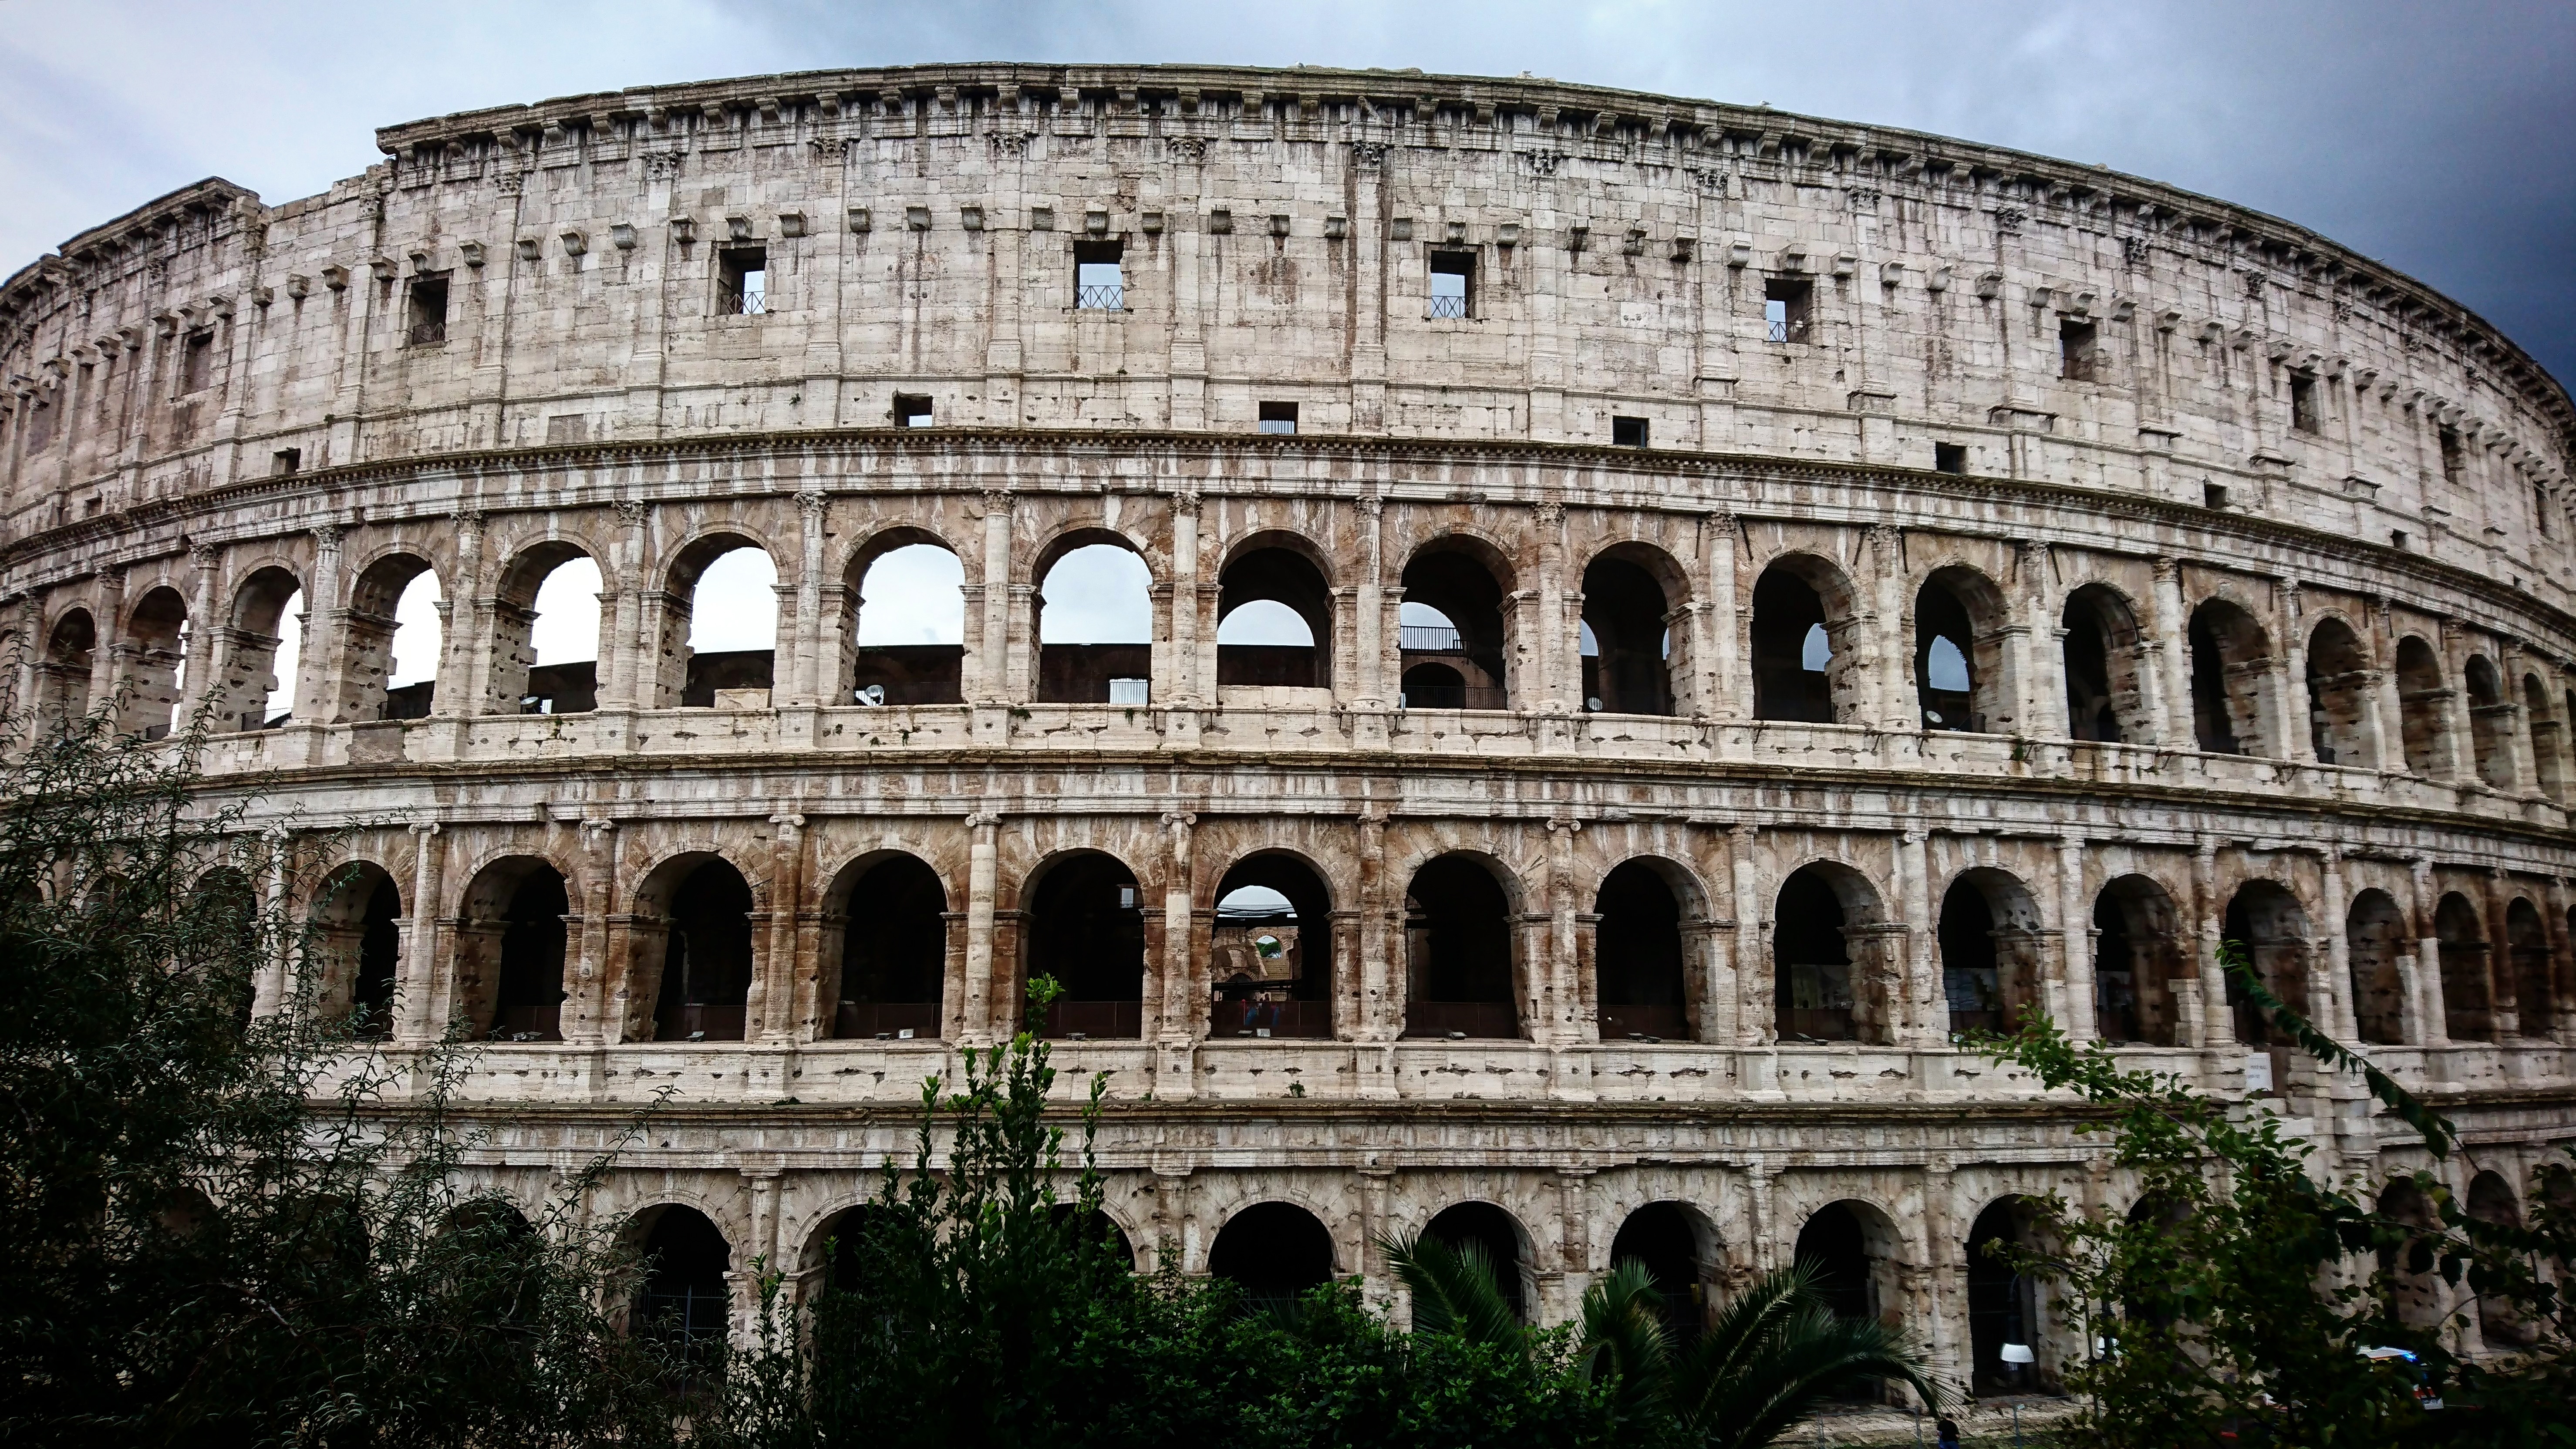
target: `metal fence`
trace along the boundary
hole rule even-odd
[[[1462,639],[1458,630],[1450,626],[1399,625],[1400,650],[1413,651],[1455,653],[1462,648]]]
[[[1123,283],[1081,285],[1077,287],[1077,308],[1085,310],[1123,310]]]
[[[1450,296],[1435,295],[1430,300],[1429,317],[1433,319],[1464,319],[1467,315],[1467,299],[1464,295]]]

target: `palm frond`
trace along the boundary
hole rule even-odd
[[[1692,1438],[1715,1449],[1758,1449],[1807,1419],[1823,1401],[1863,1378],[1887,1378],[1905,1381],[1936,1411],[1950,1394],[1930,1372],[1925,1352],[1908,1334],[1875,1321],[1840,1319],[1818,1298],[1813,1269],[1803,1264],[1757,1281],[1727,1305],[1710,1332],[1682,1360],[1674,1377],[1677,1415]]]
[[[1379,1246],[1412,1296],[1415,1331],[1444,1334],[1492,1347],[1527,1348],[1527,1336],[1499,1285],[1490,1258],[1480,1244],[1470,1242],[1454,1245],[1418,1233],[1400,1238],[1380,1238]]]
[[[1595,1381],[1614,1380],[1614,1409],[1623,1423],[1650,1416],[1667,1395],[1671,1350],[1669,1334],[1662,1320],[1662,1300],[1650,1270],[1634,1258],[1618,1262],[1610,1275],[1595,1282],[1585,1293],[1581,1307],[1583,1334],[1579,1357],[1585,1376]]]

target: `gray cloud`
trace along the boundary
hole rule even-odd
[[[1967,137],[2141,174],[2281,215],[2418,277],[2489,318],[2565,380],[2576,364],[2576,7],[2540,0],[2420,5],[2398,3],[1914,4],[1442,3],[953,3],[937,6],[641,0],[376,11],[292,0],[252,6],[116,0],[0,0],[0,195],[0,271],[13,270],[69,236],[201,175],[222,174],[278,201],[312,193],[374,161],[374,126],[489,104],[727,74],[970,58],[1352,65],[1555,78],[1733,101]]]

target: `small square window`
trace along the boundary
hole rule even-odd
[[[893,403],[893,417],[899,427],[927,427],[933,424],[932,400],[926,395],[896,394]]]
[[[2226,485],[2215,483],[2204,483],[2204,505],[2211,510],[2223,510],[2228,504],[2228,489]]]
[[[1961,444],[1936,442],[1934,446],[1935,459],[1934,464],[1935,470],[1944,473],[1963,475],[1967,472],[1967,447]]]
[[[1076,308],[1081,310],[1124,311],[1123,262],[1123,243],[1116,241],[1076,242],[1074,249],[1076,276]]]
[[[1803,344],[1809,340],[1812,314],[1813,282],[1804,278],[1774,277],[1765,280],[1764,303],[1766,339],[1773,342]]]
[[[720,315],[761,315],[766,313],[766,251],[764,247],[737,247],[722,248],[718,258],[718,311]]]
[[[214,336],[209,330],[187,334],[183,344],[180,389],[184,394],[202,391],[211,385],[211,372],[214,348]]]
[[[1435,319],[1465,319],[1473,316],[1473,283],[1476,257],[1472,251],[1435,251],[1430,256],[1430,295],[1428,316]]]
[[[2320,431],[2317,389],[2317,380],[2314,375],[2303,371],[2293,371],[2289,378],[2289,387],[2292,427],[2298,431],[2314,434]]]
[[[2098,335],[2096,324],[2061,319],[2058,331],[2061,355],[2061,376],[2064,380],[2090,382],[2098,380]]]
[[[2409,533],[2405,530],[2392,530],[2390,534],[2390,547],[2403,551],[2409,548]]]
[[[301,455],[300,448],[287,448],[276,450],[272,456],[272,476],[293,476],[300,471]]]
[[[1614,416],[1612,420],[1612,442],[1613,446],[1643,448],[1648,446],[1649,431],[1648,420],[1640,417]]]
[[[446,339],[450,283],[445,275],[424,275],[413,278],[408,292],[406,322],[406,342],[415,346],[443,344]]]
[[[1298,428],[1298,403],[1265,401],[1258,404],[1258,431],[1265,434],[1294,435]]]

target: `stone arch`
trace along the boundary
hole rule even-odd
[[[770,648],[699,651],[697,647],[697,591],[707,572],[721,560],[747,550],[757,550],[779,581],[788,577],[778,566],[783,552],[737,521],[707,526],[671,550],[660,572],[658,650],[652,707],[717,707],[720,692],[730,699],[775,688],[778,638],[793,636],[788,589],[781,584],[767,612],[771,633]]]
[[[1298,1203],[1267,1199],[1242,1208],[1230,1215],[1218,1230],[1209,1250],[1208,1270],[1212,1276],[1237,1283],[1248,1303],[1264,1307],[1284,1307],[1303,1293],[1333,1280],[1338,1274],[1336,1247],[1331,1232],[1316,1214]]]
[[[642,1209],[631,1218],[625,1232],[643,1260],[629,1330],[658,1342],[679,1358],[689,1376],[712,1369],[729,1334],[732,1307],[729,1280],[734,1248],[710,1216],[687,1204],[664,1203]]]
[[[581,543],[567,538],[547,538],[531,543],[511,556],[496,578],[487,691],[474,710],[483,714],[549,713],[570,715],[595,709],[607,663],[598,644],[609,632],[605,617],[593,637],[589,661],[542,662],[534,635],[541,617],[543,597],[560,570],[579,561],[597,572],[599,557]]]
[[[176,709],[188,683],[183,676],[191,626],[185,598],[177,588],[163,582],[144,590],[129,610],[118,645],[120,690],[118,733],[153,739],[164,737],[176,726]]]
[[[2463,686],[2466,692],[2471,726],[2471,744],[2477,777],[2488,787],[2509,792],[2514,784],[2512,705],[2505,695],[2502,679],[2493,663],[2482,654],[2470,654],[2463,668]]]
[[[749,986],[757,979],[763,951],[752,921],[760,905],[746,873],[712,849],[687,849],[657,861],[636,888],[629,946],[628,1031],[654,1041],[739,1041],[746,1037]]]
[[[72,607],[59,614],[47,636],[47,645],[39,665],[36,697],[39,714],[46,720],[46,728],[65,734],[89,712],[97,633],[94,618],[87,607]]]
[[[1215,889],[1207,950],[1211,996],[1209,1028],[1212,1035],[1324,1038],[1333,1035],[1333,1005],[1337,997],[1337,947],[1329,882],[1311,860],[1291,850],[1267,848],[1247,854],[1230,865]]]
[[[1221,688],[1329,688],[1336,635],[1330,561],[1303,536],[1283,530],[1264,530],[1239,539],[1229,548],[1218,576],[1216,683]],[[1271,614],[1284,610],[1306,631],[1306,643],[1285,642],[1284,619],[1260,617],[1265,609],[1256,607],[1249,616],[1237,613],[1246,606],[1266,606]],[[1253,638],[1231,639],[1250,620]]]
[[[1162,581],[1144,545],[1124,532],[1096,525],[1067,528],[1050,539],[1037,553],[1031,575],[1035,585],[1031,632],[1038,701],[1069,703],[1145,704],[1151,699],[1154,642],[1163,632],[1152,602]],[[1051,632],[1131,634],[1139,630],[1121,626],[1085,630],[1064,593],[1069,586],[1056,575],[1075,554],[1094,548],[1111,548],[1132,557],[1143,579],[1117,584],[1119,591],[1138,589],[1143,638],[1053,639]],[[1058,587],[1058,626],[1048,625],[1049,584]],[[1118,681],[1146,681],[1142,693]]]
[[[1426,539],[1409,556],[1400,577],[1399,657],[1403,697],[1407,707],[1506,709],[1523,683],[1516,680],[1516,663],[1529,650],[1514,596],[1516,576],[1509,557],[1484,537],[1453,531]],[[1446,623],[1404,624],[1403,612],[1430,610]]]
[[[553,859],[533,854],[514,854],[489,862],[474,873],[464,893],[455,934],[454,1011],[467,1021],[474,1035],[516,1040],[561,1041],[572,920],[576,917],[568,876]]]
[[[1950,1031],[2006,1031],[2019,1027],[2024,1012],[2042,1009],[2041,916],[2028,886],[2007,871],[1979,866],[1958,873],[1942,898],[1936,931]]]
[[[2448,1316],[2443,1282],[2437,1271],[2433,1243],[2439,1224],[2429,1199],[2414,1178],[2399,1178],[2385,1186],[2375,1203],[2376,1212],[2394,1232],[2394,1241],[2382,1242],[2377,1251],[2379,1269],[2392,1300],[2393,1316],[2410,1327],[2437,1330]]]
[[[2182,917],[2166,887],[2146,875],[2128,874],[2109,880],[2096,896],[2092,914],[2096,1029],[2102,1040],[2171,1047],[2182,1044],[2182,1000],[2177,997],[2175,982],[2185,983],[2187,991],[2197,991],[2197,978],[2185,952]]]
[[[2556,1003],[2553,978],[2554,961],[2544,918],[2530,899],[2518,895],[2508,904],[2505,923],[2507,958],[2502,965],[2509,970],[2518,1035],[2531,1039],[2549,1039],[2555,1036]]]
[[[1899,1007],[1897,944],[1904,928],[1886,922],[1880,892],[1858,871],[1840,862],[1820,860],[1803,864],[1785,878],[1777,894],[1771,927],[1776,1035],[1782,1042],[1851,1040],[1892,1045]]]
[[[1602,879],[1595,898],[1589,975],[1597,1004],[1597,1027],[1603,1041],[1637,1036],[1678,1041],[1696,1040],[1696,994],[1691,988],[1691,955],[1685,923],[1704,916],[1704,898],[1686,869],[1662,857],[1638,856],[1621,862]]]
[[[324,705],[327,722],[341,723],[427,717],[434,707],[436,678],[397,692],[391,689],[400,600],[417,581],[426,578],[431,588],[444,590],[436,569],[420,551],[399,545],[383,552],[357,571],[342,618],[337,658],[327,677]]]
[[[2450,770],[2449,714],[2452,697],[2436,649],[2420,636],[2409,635],[2399,641],[2395,653],[2403,757],[2410,773],[2433,778]]]
[[[1774,557],[1758,576],[1753,592],[1749,629],[1756,719],[1816,723],[1850,722],[1859,713],[1866,677],[1861,665],[1858,597],[1846,573],[1835,563],[1811,552],[1792,551]]]
[[[314,929],[306,949],[304,971],[313,1009],[323,1020],[355,1019],[355,1034],[366,1039],[386,1039],[393,1029],[404,946],[402,892],[389,871],[379,862],[360,859],[343,863],[323,874],[308,913]]]
[[[2202,601],[2190,616],[2188,631],[2192,709],[2197,748],[2210,753],[2268,756],[2279,754],[2278,744],[2265,727],[2264,684],[2272,665],[2270,640],[2252,613],[2227,597],[2213,596]]]
[[[2468,897],[2458,892],[2444,894],[2436,905],[2433,924],[2438,949],[2445,1030],[2452,1041],[2493,1041],[2494,1029],[2490,950],[2482,914]]]
[[[213,685],[212,728],[221,731],[252,731],[271,724],[271,694],[283,692],[291,712],[293,680],[279,678],[277,667],[291,605],[304,596],[303,585],[295,573],[282,565],[270,564],[252,571],[235,591],[222,651],[223,667]]]
[[[2309,738],[2319,764],[2370,767],[2378,764],[2370,722],[2370,701],[2377,682],[2357,631],[2342,618],[2327,615],[2312,628],[2307,648],[2305,689]]]
[[[2155,743],[2159,736],[2150,711],[2134,602],[2108,583],[2095,580],[2070,592],[2061,619],[2065,634],[2062,651],[2070,737],[2078,740],[2139,744]]]
[[[2040,1367],[2005,1364],[2002,1351],[2007,1342],[2037,1349],[2046,1331],[2038,1280],[2017,1271],[2005,1254],[2012,1248],[2033,1248],[2037,1203],[2026,1197],[2012,1194],[1990,1203],[1976,1216],[1966,1243],[1964,1283],[1970,1338],[1971,1387],[1980,1397],[2030,1391]]]
[[[1478,1198],[1447,1206],[1430,1219],[1421,1235],[1459,1249],[1471,1244],[1482,1250],[1517,1319],[1531,1322],[1538,1303],[1534,1242],[1518,1216],[1499,1204]]]
[[[1529,961],[1518,931],[1513,930],[1518,885],[1502,862],[1480,852],[1460,850],[1444,853],[1422,863],[1412,874],[1404,895],[1406,956],[1406,1032],[1407,1036],[1511,1038],[1523,1035],[1522,1004],[1528,1000]]]
[[[1670,715],[1678,713],[1676,681],[1691,678],[1688,629],[1682,626],[1692,592],[1687,574],[1661,547],[1638,541],[1621,541],[1599,550],[1587,564],[1582,579],[1581,626],[1597,653],[1581,652],[1584,707],[1612,713]]]
[[[842,1039],[938,1039],[944,1032],[953,927],[963,914],[951,910],[950,891],[936,869],[919,856],[897,848],[869,852],[841,867],[823,893],[817,994],[822,1016],[817,1035]]]
[[[2011,611],[2002,591],[1981,571],[1966,563],[1951,563],[1930,571],[1916,596],[1913,607],[1911,664],[1921,728],[1982,733],[2012,733],[2016,723],[2004,638]]]
[[[2470,1219],[2494,1229],[2520,1229],[2524,1222],[2514,1189],[2502,1174],[2489,1169],[2476,1174],[2469,1184],[2463,1208]],[[2478,1292],[2475,1301],[2483,1341],[2489,1346],[2528,1347],[2538,1340],[2537,1325],[2517,1310],[2511,1300],[2490,1292]]]
[[[1146,964],[1147,919],[1144,889],[1135,873],[1116,856],[1092,848],[1061,851],[1038,864],[1024,885],[1024,983],[1043,975],[1054,977],[1066,994],[1048,1009],[1044,1025],[1047,1036],[1129,1039],[1141,1037]]]
[[[978,577],[978,569],[952,542],[930,528],[898,523],[875,530],[848,553],[841,573],[839,676],[845,691],[828,702],[876,705],[936,705],[961,703],[968,662],[979,657],[979,621],[967,618],[968,586]],[[869,614],[866,595],[871,573],[883,564],[890,569],[909,569],[936,562],[936,554],[944,554],[957,571],[955,627],[949,628],[943,597],[939,618],[928,623],[923,632],[940,637],[899,639],[875,624],[885,613]]]
[[[2347,914],[2346,938],[2357,1035],[2366,1044],[2400,1045],[2405,1039],[2406,997],[2404,963],[2413,953],[2414,946],[2403,909],[2387,891],[2369,887],[2356,895]]]
[[[2293,1011],[2309,1016],[2308,983],[2311,943],[2307,916],[2294,891],[2279,882],[2257,878],[2246,881],[2231,895],[2223,921],[2223,939],[2242,943],[2254,973],[2267,989]],[[2290,1041],[2230,976],[2227,997],[2234,1016],[2237,1041],[2250,1045],[2291,1045]]]
[[[1854,1197],[1826,1203],[1809,1214],[1799,1228],[1793,1251],[1793,1262],[1812,1265],[1818,1294],[1838,1318],[1896,1325],[1902,1323],[1905,1300],[1901,1271],[1906,1256],[1902,1236],[1892,1216],[1873,1204]]]
[[[1641,1205],[1625,1216],[1609,1248],[1612,1268],[1631,1260],[1644,1266],[1653,1279],[1664,1323],[1675,1344],[1687,1346],[1705,1329],[1724,1268],[1722,1243],[1713,1222],[1696,1205],[1664,1198]]]
[[[2561,757],[2563,725],[2552,708],[2551,692],[2538,673],[2527,673],[2523,680],[2525,725],[2536,777],[2534,784],[2547,798],[2564,803],[2565,793]]]

